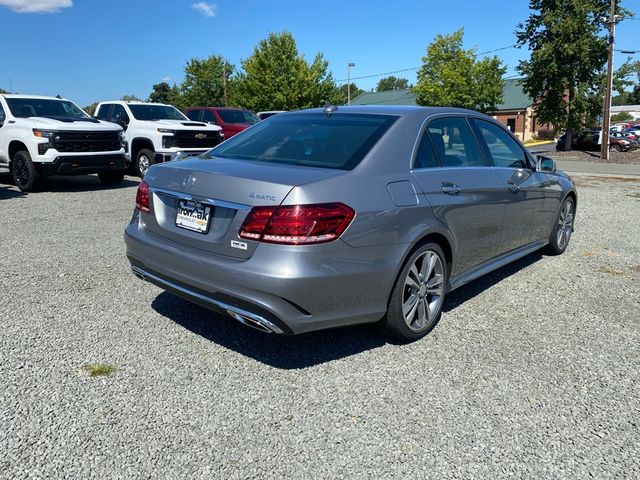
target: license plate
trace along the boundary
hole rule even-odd
[[[200,203],[192,201],[180,200],[177,210],[176,219],[176,226],[189,230],[204,234],[208,232],[211,218],[211,207]]]

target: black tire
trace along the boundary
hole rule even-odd
[[[415,341],[425,336],[433,329],[440,319],[448,280],[448,270],[445,256],[440,246],[435,243],[426,243],[415,250],[408,258],[399,275],[393,288],[383,326],[388,334],[403,341]],[[424,278],[423,271],[425,259],[433,259],[432,255],[436,256],[439,263],[432,266],[432,271]],[[407,317],[403,311],[403,305],[412,305],[411,298],[415,299],[415,307],[410,308]],[[440,286],[438,295],[429,292],[428,283],[435,287]],[[410,286],[407,282],[417,283],[417,286]],[[415,323],[412,319],[411,311],[415,316]],[[420,275],[416,278],[416,272]],[[433,310],[430,306],[433,302]],[[424,321],[419,320],[422,316]],[[420,313],[421,308],[424,315]],[[429,270],[428,265],[425,271]]]
[[[108,185],[112,186],[121,184],[124,179],[125,174],[125,170],[106,170],[104,171],[98,172],[98,176],[100,180],[104,185]]]
[[[28,151],[19,151],[14,156],[12,160],[11,169],[12,176],[14,183],[18,188],[21,191],[25,193],[36,191],[40,184],[41,176],[36,170]]]
[[[622,152],[622,147],[620,145],[614,144],[609,146],[610,151],[614,151],[614,150],[618,152]]]
[[[138,153],[136,157],[136,171],[137,175],[143,178],[147,171],[149,167],[155,163],[155,154],[152,150],[148,149],[141,149]],[[144,160],[146,157],[146,161]]]
[[[572,197],[567,197],[562,204],[560,209],[556,217],[553,229],[550,236],[548,245],[546,249],[547,253],[553,255],[559,255],[563,253],[568,246],[573,229],[573,224],[575,217],[575,202]],[[564,236],[559,234],[561,227],[564,232]],[[567,209],[569,210],[570,217],[567,221]]]

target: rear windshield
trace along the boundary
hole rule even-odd
[[[55,118],[71,118],[86,119],[90,118],[86,113],[70,101],[49,99],[21,98],[6,98],[7,103],[12,114],[18,118],[40,117]]]
[[[163,120],[189,120],[181,112],[172,106],[158,105],[141,105],[129,104],[129,107],[134,117],[138,120],[152,121]]]
[[[356,167],[398,117],[385,115],[335,113],[328,115],[321,113],[300,113],[292,114],[276,115],[262,122],[224,142],[210,151],[208,156],[219,156],[234,159],[345,170],[350,170]]]
[[[225,110],[219,109],[218,113],[224,123],[243,123],[254,124],[258,122],[259,118],[255,116],[252,112],[243,110]]]

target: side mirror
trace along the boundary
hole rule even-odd
[[[540,172],[549,173],[555,173],[557,169],[556,163],[554,159],[540,155],[538,154],[536,164],[536,171]]]

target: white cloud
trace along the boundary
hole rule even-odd
[[[4,6],[18,13],[51,13],[56,12],[63,8],[73,7],[73,0],[0,0],[0,5]]]
[[[170,83],[172,79],[171,78],[170,76],[165,76],[161,78],[161,82],[163,82]]]
[[[204,2],[197,2],[199,3],[192,4],[191,8],[202,13],[206,17],[215,17],[216,13],[217,6],[215,4],[211,4]]]

